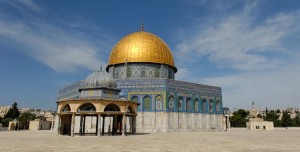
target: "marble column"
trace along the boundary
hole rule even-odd
[[[97,136],[100,137],[101,137],[101,114],[98,114],[98,123],[97,128],[98,126],[97,131],[98,129],[97,133]]]
[[[104,131],[105,123],[105,116],[103,116],[102,131],[102,137],[104,135]]]
[[[137,133],[136,132],[136,116],[133,116],[133,127],[132,125],[133,129],[133,134]]]
[[[74,137],[74,133],[75,121],[75,113],[72,114],[71,125],[71,136]]]
[[[125,136],[125,130],[126,132],[125,127],[126,120],[125,122],[126,116],[124,112],[122,122],[122,136]]]
[[[61,131],[61,117],[62,116],[58,115],[57,114],[58,120],[57,124],[58,122],[57,126],[58,124],[57,131],[57,135],[60,135]]]

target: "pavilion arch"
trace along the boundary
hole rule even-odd
[[[186,101],[186,112],[191,112],[192,108],[191,107],[191,98],[187,98]]]
[[[175,106],[173,105],[175,105],[174,102],[174,96],[169,96],[168,101],[168,107],[169,111],[174,111]]]
[[[150,96],[148,95],[144,97],[143,100],[143,111],[150,111],[151,109],[151,104],[152,100]]]
[[[70,112],[71,110],[71,108],[69,104],[64,105],[61,109],[61,112]]]
[[[207,101],[208,100],[204,99],[202,101],[202,112],[207,112]]]
[[[130,104],[127,109],[127,113],[129,113],[136,114],[135,110]]]
[[[104,108],[104,112],[113,111],[111,112],[120,111],[120,107],[117,105],[113,103],[111,103],[105,106],[107,107]]]
[[[96,111],[96,107],[94,106],[95,105],[89,102],[88,102],[86,103],[85,103],[79,106],[77,110],[78,112],[83,111],[88,111],[95,112]]]
[[[199,111],[199,100],[196,98],[194,101],[194,112],[198,113]]]

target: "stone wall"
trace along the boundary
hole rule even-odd
[[[34,121],[30,121],[29,126],[29,130],[50,130],[51,128],[51,122],[49,121],[35,120]]]
[[[204,131],[212,131],[217,130],[222,131],[223,129],[223,116],[220,114],[211,114],[193,113],[179,112],[181,113],[175,112],[139,112],[137,118],[137,132],[171,132]]]

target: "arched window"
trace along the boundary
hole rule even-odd
[[[163,109],[162,106],[163,108],[162,103],[162,98],[159,94],[157,97],[156,95],[156,110],[162,110]]]
[[[207,103],[206,99],[203,99],[202,102],[202,112],[206,112],[206,101]]]
[[[221,108],[220,110],[221,103],[218,99],[216,102],[216,111],[219,112],[220,112]]]
[[[105,108],[104,110],[105,112],[110,111],[120,111],[119,105],[118,107],[116,104],[110,103],[112,104],[108,104]]]
[[[150,111],[151,109],[151,100],[150,96],[146,96],[145,98],[144,96],[143,103],[143,110],[146,111]]]
[[[131,101],[136,102],[140,101],[139,100],[138,96],[133,96],[131,99]]]
[[[199,103],[198,99],[195,99],[194,104],[194,112],[199,112],[199,107],[198,109]]]
[[[169,98],[169,111],[174,111],[174,98],[175,97],[171,96]]]
[[[70,112],[71,110],[70,106],[69,105],[68,103],[67,105],[65,105],[62,111],[65,112]]]
[[[187,98],[186,101],[186,112],[191,112],[191,98]]]
[[[86,103],[82,105],[78,108],[77,112],[78,111],[96,111],[96,109],[94,105],[90,103]]]
[[[209,112],[213,112],[213,100],[209,100]]]
[[[177,109],[178,111],[182,111],[182,107],[183,99],[182,97],[179,97],[177,105]]]

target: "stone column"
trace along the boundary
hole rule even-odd
[[[75,113],[72,114],[71,125],[71,136],[74,137],[74,133],[75,121]]]
[[[51,130],[55,129],[54,128],[54,119],[55,115],[51,115],[52,119],[51,126]]]
[[[103,116],[102,131],[102,137],[104,135],[104,131],[105,123],[105,116]]]
[[[125,130],[126,132],[125,128],[125,124],[126,120],[125,122],[126,116],[124,112],[123,117],[122,122],[123,120],[122,125],[122,136],[125,136]]]
[[[84,116],[80,115],[80,124],[79,133],[81,137],[82,135],[82,127],[83,121],[83,117]]]
[[[133,116],[132,119],[132,125],[133,123],[132,128],[132,133],[135,134],[136,132],[136,116]]]
[[[61,117],[62,116],[58,115],[57,114],[58,120],[57,124],[58,122],[57,126],[58,124],[57,131],[57,135],[60,135],[61,125]]]
[[[98,123],[97,128],[98,126],[97,131],[98,129],[97,133],[97,136],[100,137],[101,137],[101,114],[98,114]]]

